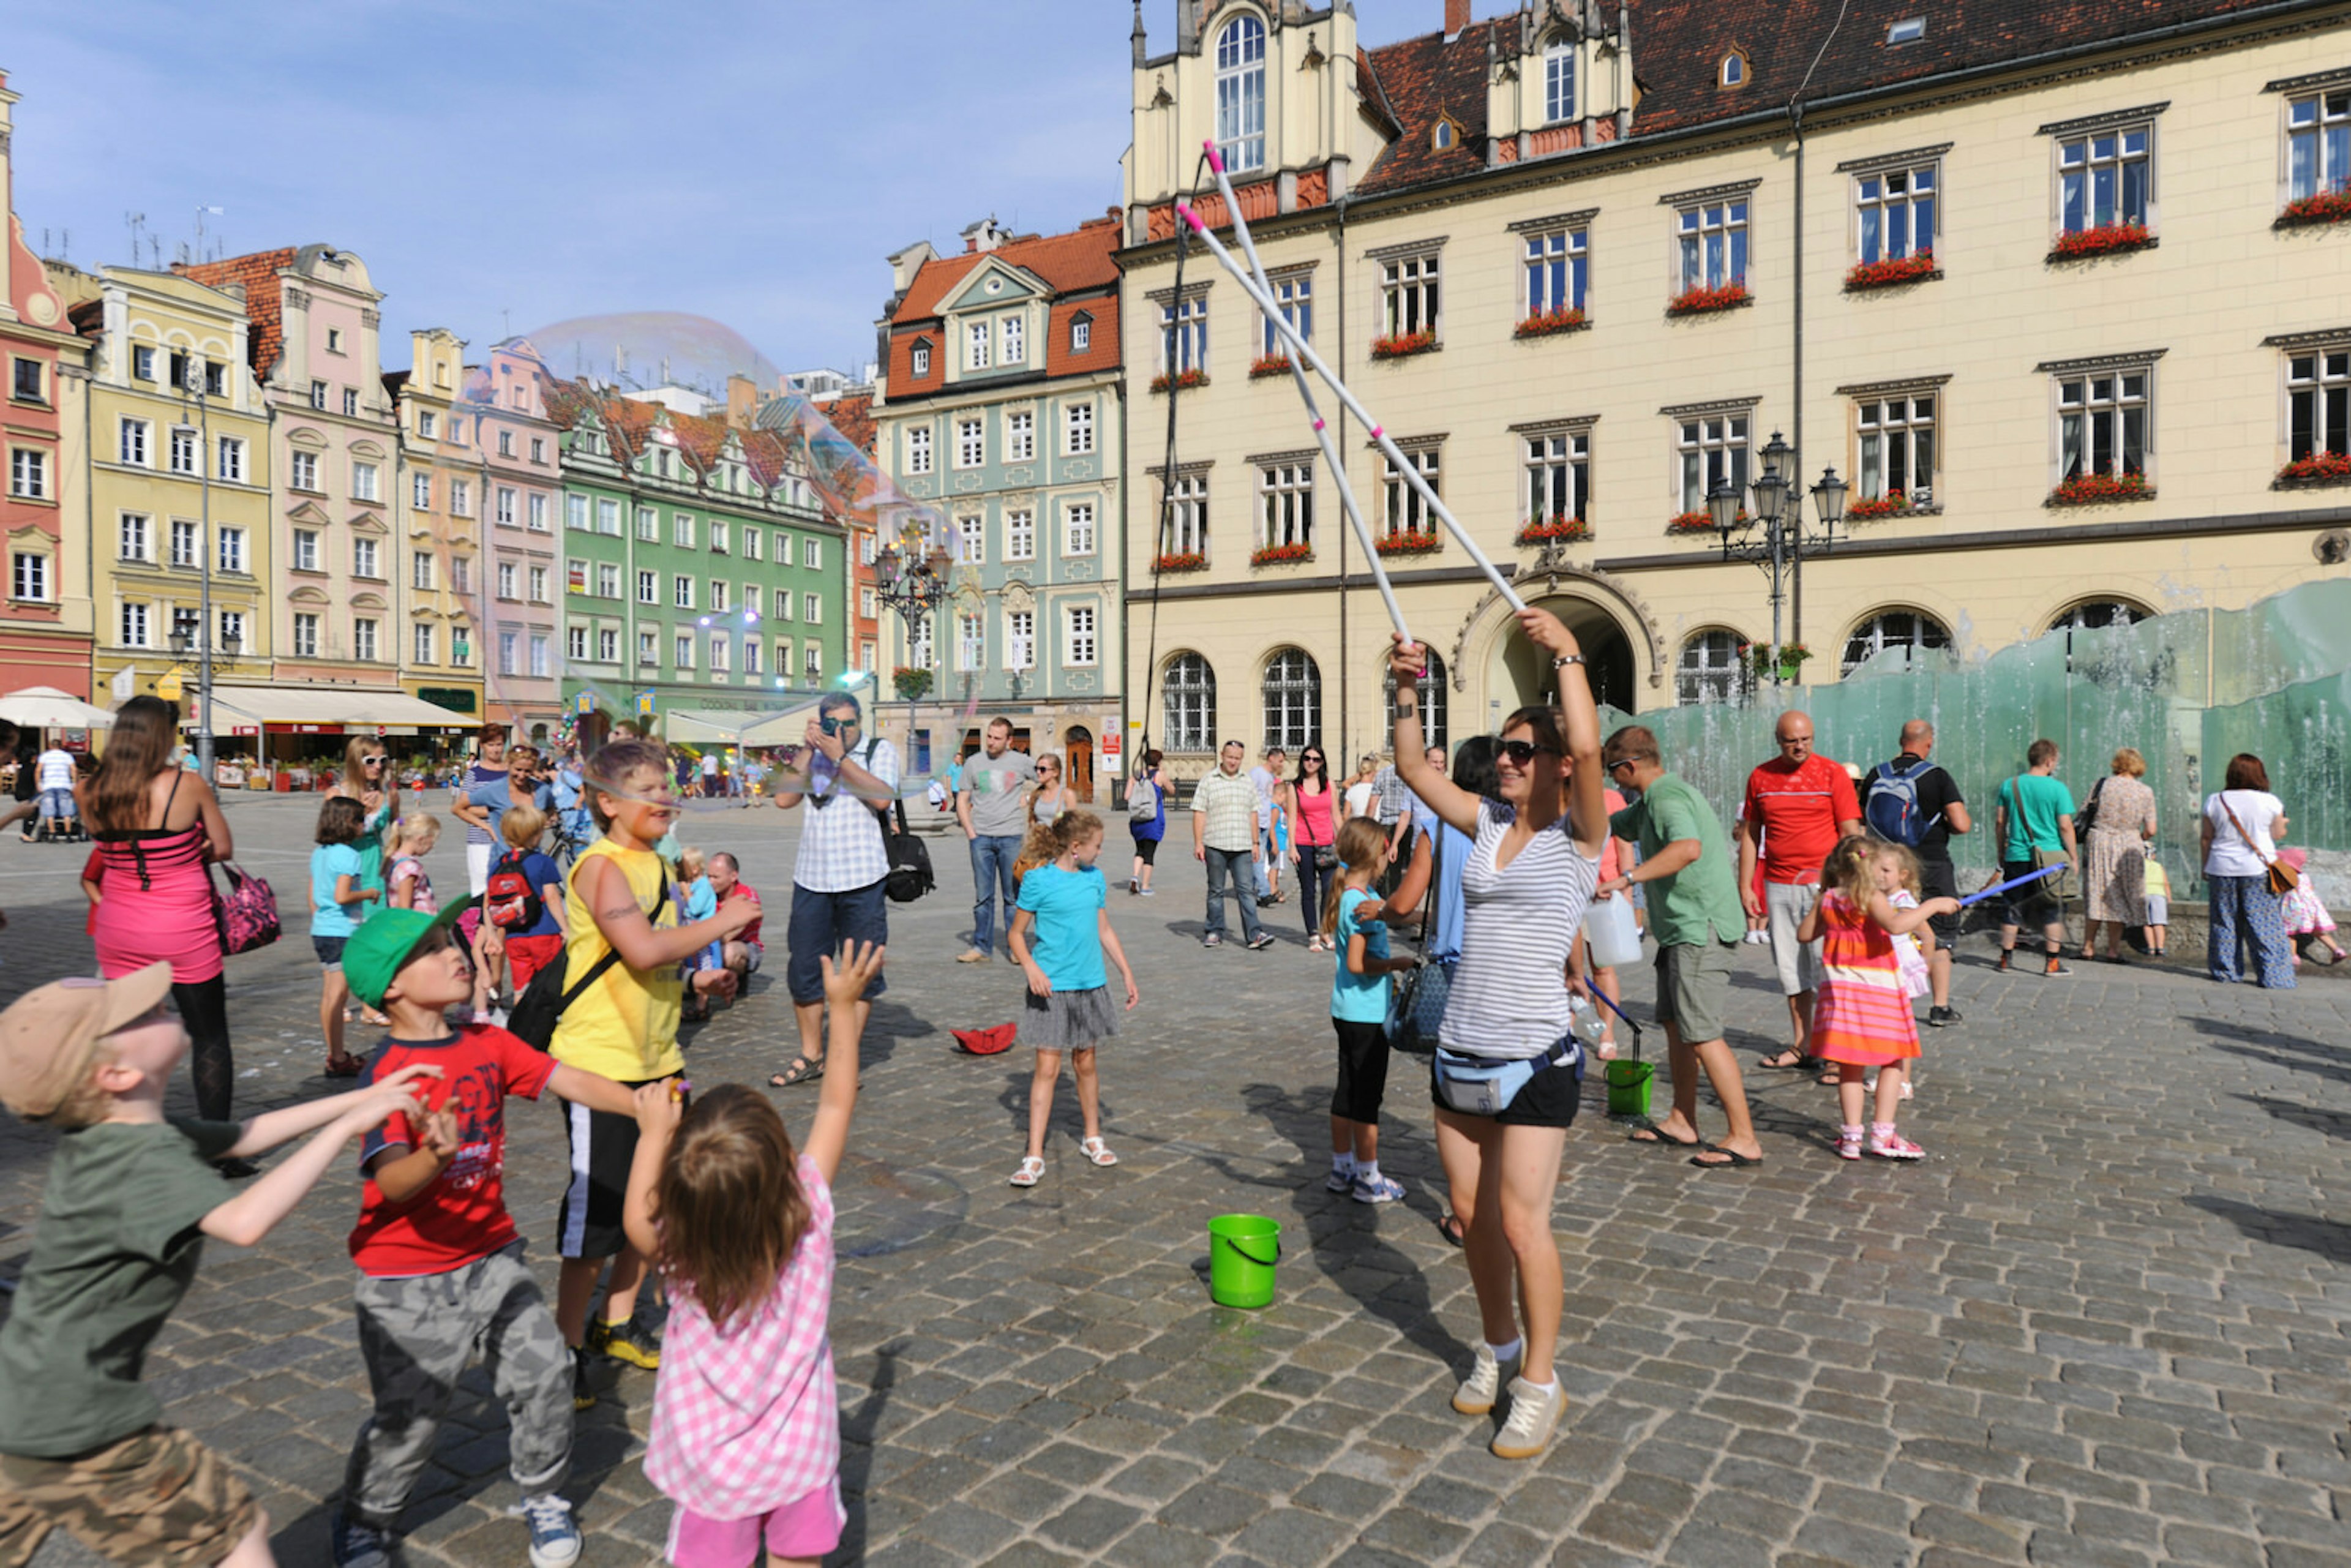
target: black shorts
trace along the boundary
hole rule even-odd
[[[567,1260],[599,1260],[617,1255],[627,1245],[622,1222],[623,1205],[638,1139],[638,1126],[634,1116],[594,1110],[581,1103],[567,1102],[564,1107],[571,1177],[559,1205],[559,1255]],[[632,1089],[654,1079],[622,1084]]]
[[[1959,894],[1955,866],[1948,858],[1931,859],[1920,857],[1921,903],[1939,897],[1958,898]],[[1946,949],[1955,948],[1959,934],[1960,915],[1957,913],[1931,916],[1928,923],[1938,946]]]
[[[1522,1125],[1564,1129],[1571,1125],[1581,1105],[1581,1065],[1547,1063],[1535,1071],[1503,1111],[1487,1120],[1500,1125]],[[1430,1072],[1431,1102],[1437,1110],[1455,1115],[1468,1116],[1447,1104],[1437,1084],[1435,1056],[1432,1052]]]
[[[1384,1023],[1332,1019],[1337,1036],[1337,1076],[1330,1106],[1330,1114],[1363,1124],[1376,1124],[1382,1106],[1390,1053]]]
[[[1135,839],[1135,855],[1144,866],[1155,866],[1155,855],[1162,839],[1155,837]]]

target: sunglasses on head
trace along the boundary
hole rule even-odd
[[[1495,743],[1498,757],[1508,758],[1515,766],[1527,767],[1539,754],[1558,754],[1552,748],[1527,740],[1501,740]]]
[[[1635,760],[1630,758],[1621,758],[1605,765],[1604,771],[1612,775],[1621,768],[1627,768],[1635,766]]]

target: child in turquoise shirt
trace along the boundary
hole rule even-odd
[[[1382,1175],[1377,1163],[1377,1124],[1384,1095],[1389,1050],[1385,1030],[1389,1004],[1389,974],[1415,967],[1415,959],[1391,957],[1382,907],[1372,885],[1392,859],[1390,835],[1372,819],[1357,817],[1344,823],[1335,843],[1343,872],[1326,900],[1321,931],[1333,941],[1335,957],[1330,1011],[1338,1038],[1338,1072],[1331,1103],[1332,1172],[1325,1184],[1332,1192],[1351,1192],[1356,1201],[1374,1205],[1395,1202],[1405,1196],[1402,1185]]]
[[[1102,1136],[1096,1051],[1099,1039],[1117,1033],[1121,1010],[1108,984],[1105,956],[1114,963],[1123,978],[1126,1011],[1138,1005],[1139,993],[1121,945],[1107,917],[1107,881],[1095,863],[1104,837],[1101,819],[1086,810],[1071,810],[1030,830],[1020,858],[1039,862],[1023,876],[1007,943],[1029,980],[1018,1039],[1036,1049],[1027,1150],[1009,1182],[1016,1186],[1033,1186],[1045,1172],[1044,1142],[1064,1050],[1071,1052],[1084,1129],[1079,1150],[1094,1166],[1113,1166],[1118,1159]]]

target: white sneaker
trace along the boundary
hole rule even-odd
[[[1496,1457],[1513,1460],[1531,1458],[1541,1452],[1553,1432],[1564,1403],[1563,1388],[1556,1380],[1547,1394],[1533,1387],[1522,1378],[1513,1377],[1509,1387],[1510,1409],[1508,1418],[1489,1447]]]
[[[1353,1166],[1343,1167],[1333,1166],[1328,1176],[1325,1184],[1326,1190],[1334,1193],[1349,1193],[1354,1183],[1354,1174]]]
[[[1459,1385],[1451,1401],[1453,1407],[1461,1414],[1476,1416],[1489,1413],[1495,1405],[1501,1385],[1500,1367],[1489,1346],[1481,1342],[1476,1347],[1470,1374]]]

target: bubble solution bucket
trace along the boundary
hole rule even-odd
[[[1605,1077],[1608,1088],[1608,1115],[1646,1118],[1650,1114],[1653,1066],[1636,1060],[1616,1060],[1605,1063]]]
[[[1230,1214],[1213,1218],[1209,1223],[1210,1295],[1216,1303],[1228,1307],[1256,1309],[1269,1305],[1273,1299],[1280,1250],[1278,1221],[1252,1215]]]

